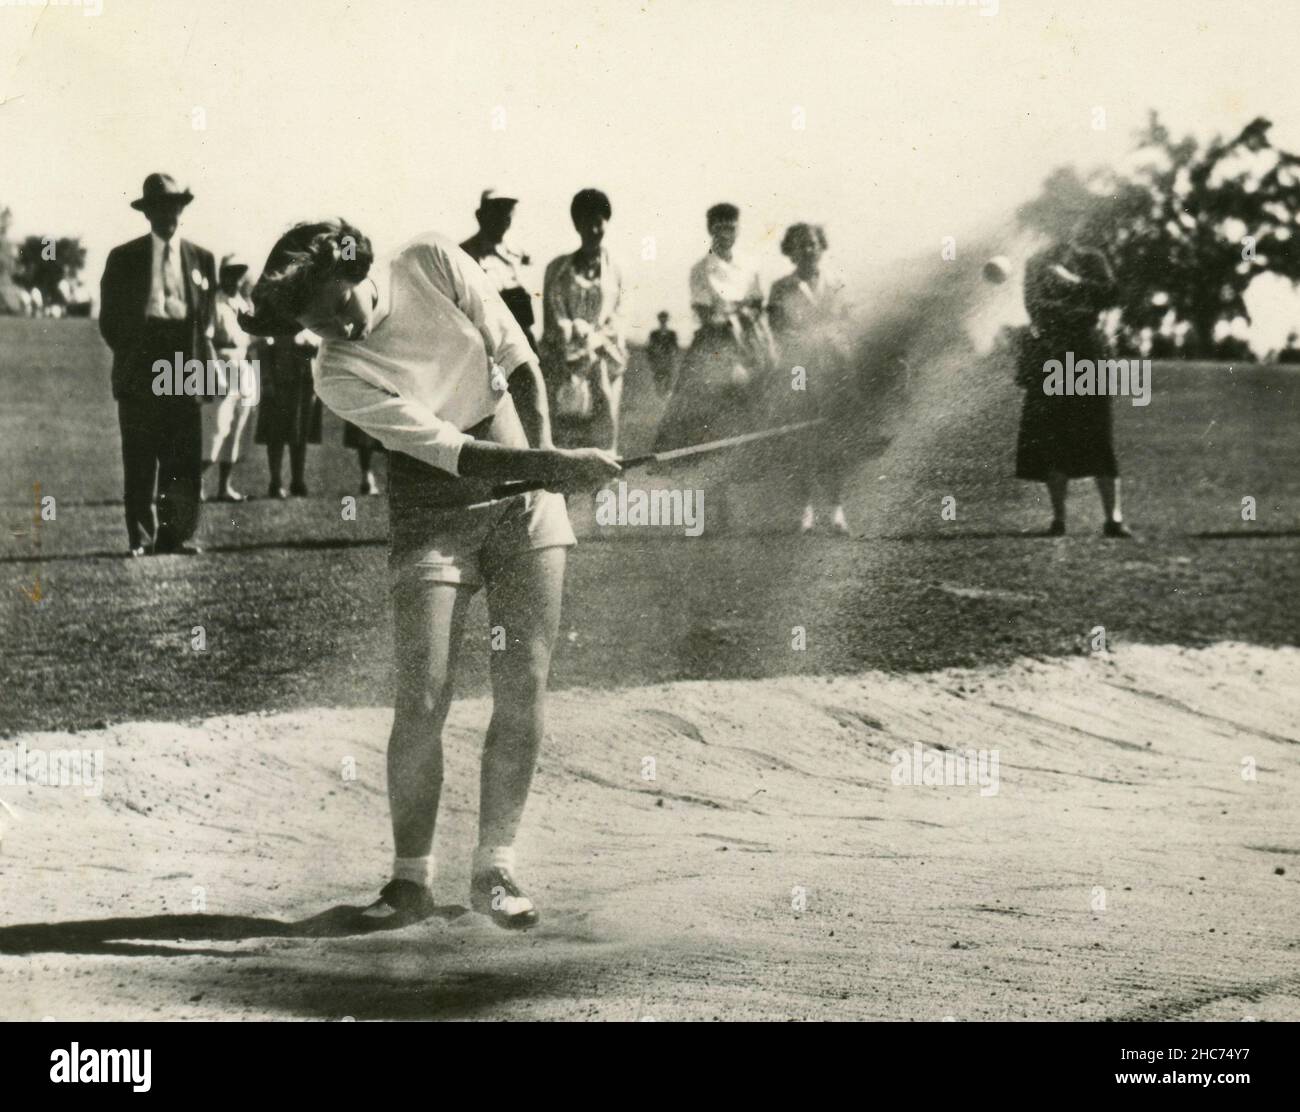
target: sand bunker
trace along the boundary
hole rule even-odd
[[[1300,651],[1227,644],[1201,650],[1133,645],[1110,655],[927,674],[687,683],[622,691],[558,692],[521,846],[521,872],[544,914],[540,929],[512,937],[463,913],[476,807],[477,748],[490,710],[483,699],[457,703],[447,730],[447,783],[436,849],[447,918],[382,935],[341,934],[339,905],[369,901],[389,864],[383,749],[390,714],[370,708],[224,717],[182,724],[136,723],[74,734],[35,733],[0,743],[6,751],[102,753],[102,779],[63,787],[0,785],[1,821],[0,1018],[513,1018],[1300,1019],[1300,820]]]

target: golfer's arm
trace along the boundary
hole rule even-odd
[[[378,439],[389,450],[401,452],[455,475],[475,474],[487,478],[532,478],[549,479],[550,473],[544,469],[546,460],[560,455],[553,451],[512,449],[505,457],[491,451],[498,445],[483,445],[415,400],[392,393],[378,385],[351,373],[332,373],[326,367],[315,384],[317,395],[335,414]],[[485,452],[491,456],[485,460],[481,458]]]
[[[540,369],[536,362],[529,360],[519,365],[510,375],[510,391],[530,444],[543,449],[552,448],[552,438],[547,391]]]
[[[472,440],[461,446],[458,463],[458,473],[462,476],[500,481],[529,479],[552,481],[560,478],[561,454],[552,448],[530,449],[512,448],[489,441]]]
[[[480,333],[489,358],[507,373],[511,392],[530,443],[544,449],[552,445],[545,387],[533,357],[533,351],[522,329],[481,268],[462,251],[449,252],[436,245],[429,245],[427,257],[434,288],[451,297]]]

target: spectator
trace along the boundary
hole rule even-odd
[[[569,213],[582,242],[577,251],[555,258],[546,269],[543,291],[544,327],[541,348],[541,363],[551,401],[555,443],[562,447],[598,447],[617,455],[621,396],[627,357],[621,313],[624,286],[621,273],[602,244],[608,221],[613,217],[610,199],[598,189],[584,189],[574,196]]]
[[[659,327],[650,333],[648,343],[647,354],[656,390],[662,397],[671,393],[675,379],[677,363],[680,352],[677,333],[668,327],[669,315],[668,311],[661,311],[658,315]]]
[[[256,397],[242,395],[241,387],[248,385],[242,378],[248,347],[248,337],[239,326],[238,314],[251,312],[251,305],[240,292],[241,283],[249,268],[248,264],[228,254],[222,261],[218,275],[219,288],[216,297],[214,344],[218,359],[224,366],[221,373],[225,392],[220,399],[203,406],[203,472],[207,471],[214,462],[218,467],[218,486],[215,499],[224,502],[242,502],[246,497],[231,486],[232,468],[238,460],[241,442]]]
[[[278,499],[287,497],[282,481],[284,450],[288,447],[290,463],[290,495],[301,498],[309,495],[305,479],[306,446],[321,443],[322,407],[313,387],[313,365],[319,350],[319,341],[310,331],[302,330],[295,334],[281,335],[268,340],[259,353],[262,363],[262,395],[256,429],[256,442],[266,446],[270,478],[267,496]]]
[[[211,357],[217,279],[213,254],[177,236],[181,214],[194,196],[168,175],[154,172],[145,179],[142,196],[131,204],[149,220],[151,233],[112,249],[101,282],[100,331],[113,352],[112,387],[118,406],[124,476],[124,502],[130,555],[142,556],[149,544],[156,553],[194,554],[201,551],[190,542],[198,526],[202,432],[199,397],[154,394],[154,361]]]
[[[521,270],[531,262],[527,255],[513,251],[505,245],[504,240],[512,225],[518,199],[493,189],[487,189],[482,192],[476,216],[478,231],[459,246],[479,265],[520,326],[534,351],[538,349],[532,330],[535,319],[532,298],[522,281]]]
[[[772,364],[774,353],[764,313],[762,288],[758,268],[735,250],[739,226],[739,208],[726,202],[710,207],[705,218],[711,241],[710,251],[690,271],[690,297],[700,325],[685,358],[669,406],[660,424],[654,446],[656,451],[669,450],[752,430],[755,383]]]
[[[1103,252],[1072,241],[1049,245],[1026,263],[1024,300],[1031,323],[1022,336],[1017,378],[1025,392],[1016,453],[1016,477],[1046,483],[1054,514],[1047,535],[1065,535],[1067,486],[1071,478],[1094,477],[1103,505],[1105,537],[1129,539],[1132,535],[1122,519],[1118,466],[1113,446],[1112,398],[1108,395],[1048,395],[1044,389],[1044,365],[1051,360],[1064,361],[1068,351],[1077,359],[1094,358],[1104,349],[1097,327],[1098,318],[1114,298],[1114,276]]]
[[[836,417],[844,398],[845,376],[848,365],[847,308],[843,282],[823,271],[821,260],[828,243],[822,227],[799,222],[786,231],[780,248],[796,267],[794,272],[774,282],[769,299],[769,318],[778,349],[781,367],[784,372],[803,366],[805,377],[798,391],[782,375],[774,378],[770,394],[785,422]],[[849,533],[841,493],[848,469],[847,455],[838,423],[828,423],[790,445],[797,458],[795,472],[803,507],[800,530],[809,534],[815,525],[814,495],[819,485],[832,507],[832,528],[839,534]]]

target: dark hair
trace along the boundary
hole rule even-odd
[[[733,222],[739,219],[740,210],[736,205],[724,202],[711,206],[706,212],[706,226],[710,228],[717,222]]]
[[[253,292],[254,314],[240,314],[240,324],[250,335],[275,336],[299,331],[298,318],[325,282],[339,277],[358,283],[366,278],[374,259],[372,243],[358,228],[340,218],[312,223],[300,223],[281,236],[272,249]]]
[[[573,198],[570,207],[571,218],[575,224],[581,220],[595,216],[602,216],[607,220],[612,219],[612,206],[609,198],[603,191],[593,188],[581,189]]]
[[[789,258],[793,258],[792,253],[800,240],[806,239],[818,245],[824,250],[828,247],[828,241],[822,226],[808,223],[797,223],[790,226],[784,234],[780,246],[781,253]]]

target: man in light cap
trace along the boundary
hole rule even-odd
[[[255,379],[243,372],[248,346],[248,337],[238,324],[239,313],[252,313],[252,307],[241,291],[241,284],[249,269],[248,264],[232,253],[222,259],[219,271],[219,287],[215,300],[215,325],[214,344],[218,359],[224,366],[225,395],[203,406],[203,472],[207,471],[214,462],[218,465],[217,501],[240,502],[246,498],[231,486],[231,472],[239,457],[240,444],[253,406],[257,400]]]
[[[530,261],[527,255],[515,252],[504,245],[504,239],[511,226],[518,199],[512,194],[493,189],[487,189],[482,192],[476,218],[480,229],[460,246],[485,272],[536,352],[537,347],[532,330],[535,318],[531,295],[521,281],[520,268],[528,266]]]
[[[155,553],[189,555],[199,552],[190,542],[198,526],[202,443],[201,397],[155,392],[154,363],[211,359],[217,277],[212,253],[176,235],[182,211],[194,197],[167,174],[153,173],[145,179],[141,197],[130,204],[150,221],[151,232],[111,250],[101,282],[100,331],[113,353],[112,390],[118,405],[124,475],[124,500],[130,555],[142,556],[150,546]]]

